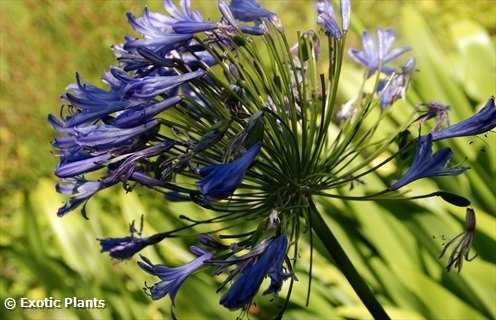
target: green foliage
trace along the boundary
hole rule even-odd
[[[54,191],[51,170],[55,163],[48,143],[52,133],[45,120],[48,112],[55,112],[59,103],[58,97],[77,69],[88,80],[95,81],[112,59],[109,46],[122,40],[122,35],[131,33],[124,16],[127,9],[137,13],[143,9],[144,2],[82,2],[28,1],[4,1],[0,3],[0,241],[0,301],[8,296],[37,298],[73,296],[106,299],[107,308],[99,310],[74,309],[17,311],[9,312],[0,307],[0,318],[149,319],[168,318],[170,312],[168,300],[152,302],[141,289],[144,281],[154,281],[135,267],[135,260],[117,264],[98,252],[97,237],[125,235],[127,223],[145,213],[145,233],[149,234],[181,226],[180,213],[195,218],[214,214],[186,204],[170,204],[144,191],[125,193],[116,189],[108,190],[88,204],[89,222],[74,213],[60,220],[55,213],[62,200]],[[435,199],[410,201],[347,202],[322,200],[319,205],[329,225],[359,271],[371,286],[393,319],[496,319],[496,279],[495,274],[496,216],[494,205],[496,197],[496,153],[488,147],[496,145],[496,135],[490,133],[485,140],[464,138],[455,140],[452,144],[459,159],[472,167],[465,175],[452,179],[440,179],[415,182],[427,193],[441,188],[470,198],[477,216],[477,232],[474,245],[480,257],[465,265],[461,273],[447,273],[437,258],[443,241],[460,232],[464,226],[464,210]],[[415,73],[407,102],[395,104],[398,119],[416,103],[436,99],[451,105],[451,121],[455,122],[473,113],[490,95],[496,93],[496,52],[493,35],[496,28],[490,2],[478,1],[474,3],[422,1],[403,8],[389,1],[380,1],[376,6],[367,1],[354,2],[353,30],[361,30],[362,26],[395,26],[403,42],[413,47],[420,72]],[[317,242],[314,258],[311,304],[305,309],[309,249],[304,247],[297,268],[299,281],[295,283],[286,319],[367,319],[369,315],[345,279],[333,265],[321,244]],[[178,317],[186,319],[230,319],[238,315],[220,308],[215,290],[218,284],[206,275],[194,275],[198,278],[186,284],[177,297]],[[289,30],[302,30],[312,26],[314,17],[311,3],[306,1],[278,2],[266,2],[271,10],[281,13]],[[184,249],[194,238],[170,239],[155,248],[147,248],[143,253],[153,261],[179,265],[193,257]],[[354,65],[348,63],[344,69],[341,101],[346,101],[346,92],[353,92],[361,75]],[[272,297],[261,297],[249,313],[263,320],[284,302],[277,297],[275,305],[268,302]],[[198,7],[207,13],[214,11],[216,1],[198,1]],[[368,180],[364,190],[373,190],[384,183],[377,178]],[[395,130],[395,118],[384,130]],[[150,7],[158,9],[160,2],[151,2]],[[354,47],[359,37],[350,40]]]

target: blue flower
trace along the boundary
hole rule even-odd
[[[137,151],[129,155],[124,155],[119,158],[126,158],[114,168],[111,170],[108,176],[104,178],[105,182],[112,183],[119,180],[123,181],[127,181],[127,179],[131,178],[136,169],[138,160],[145,159],[159,155],[164,152],[170,149],[174,145],[171,141],[166,141],[160,144]]]
[[[127,128],[134,127],[149,121],[155,116],[159,114],[169,108],[177,104],[181,101],[180,97],[176,96],[171,98],[165,99],[159,102],[147,103],[139,105],[129,108],[121,113],[109,122],[113,125],[120,128]]]
[[[55,170],[55,174],[60,178],[67,178],[72,177],[88,172],[100,169],[101,168],[108,163],[108,161],[112,159],[111,155],[107,153],[96,156],[82,159],[83,160],[70,161],[73,159],[69,157],[62,157],[61,161],[57,165]]]
[[[387,67],[387,64],[411,49],[408,47],[401,47],[390,50],[391,46],[395,39],[395,32],[391,29],[378,29],[376,42],[375,44],[368,31],[364,31],[362,37],[363,47],[363,51],[360,51],[354,48],[349,48],[349,54],[354,61],[368,68],[368,76],[370,76],[378,70],[387,74],[394,72],[392,68]]]
[[[126,236],[128,237],[116,238],[111,238],[99,239],[101,247],[101,252],[108,252],[111,257],[117,259],[122,260],[131,258],[134,254],[140,251],[151,243],[148,238],[144,238],[132,236]]]
[[[206,261],[213,258],[213,254],[201,249],[197,247],[191,247],[191,249],[198,257],[190,262],[178,267],[168,267],[164,265],[153,265],[147,258],[142,256],[143,261],[139,261],[138,264],[143,270],[151,274],[159,277],[162,280],[146,289],[154,301],[168,295],[169,295],[173,304],[177,292],[182,284],[187,278],[191,274],[203,266]]]
[[[241,182],[247,170],[253,162],[260,150],[262,145],[258,142],[250,147],[244,154],[234,161],[229,163],[207,166],[199,169],[199,173],[203,178],[197,184],[198,188],[203,195],[216,199],[220,199],[228,197],[231,195]]]
[[[199,242],[205,246],[217,250],[224,250],[228,248],[230,248],[229,247],[223,244],[216,238],[210,234],[209,234],[204,233],[199,235]]]
[[[432,133],[433,141],[436,141],[454,137],[471,136],[484,133],[496,127],[496,113],[495,98],[494,96],[489,99],[484,107],[478,112],[472,116],[455,124],[454,124],[443,129]]]
[[[76,128],[72,130],[78,145],[96,150],[108,150],[113,148],[124,147],[131,145],[137,139],[142,135],[157,127],[160,123],[156,120],[151,120],[141,125],[131,128],[123,129],[109,125],[103,124],[90,126],[86,127]]]
[[[229,7],[234,17],[238,20],[245,22],[259,21],[264,18],[270,18],[275,15],[273,12],[269,11],[264,8],[254,0],[231,0]]]
[[[79,125],[99,119],[108,114],[119,111],[137,102],[132,100],[124,98],[122,89],[114,86],[109,92],[87,83],[83,84],[80,79],[79,74],[76,74],[76,84],[69,85],[66,93],[62,98],[78,110],[78,112],[72,114],[63,119],[62,127],[71,127]]]
[[[211,31],[216,29],[220,26],[218,24],[213,22],[193,21],[180,21],[173,24],[172,27],[175,32],[179,34],[192,34],[200,32]]]
[[[351,5],[349,0],[342,0],[340,4],[341,10],[341,15],[342,23],[340,28],[337,22],[333,6],[328,0],[319,0],[316,4],[316,10],[318,15],[317,19],[317,23],[321,26],[327,35],[338,39],[342,37],[344,32],[346,32],[349,28],[351,9]]]
[[[383,79],[379,80],[377,87],[377,92],[380,96],[380,102],[381,108],[385,109],[401,98],[404,97],[411,71],[413,72],[415,65],[415,59],[412,58],[408,60],[406,64],[402,67],[402,71],[398,74],[394,74],[391,78],[387,79]]]
[[[147,77],[133,79],[125,88],[126,95],[136,98],[152,98],[167,91],[175,88],[190,80],[197,78],[205,74],[205,70],[198,70],[180,75],[164,76],[145,76]]]
[[[134,39],[127,37],[123,49],[128,50],[134,48],[140,48],[145,47],[154,50],[169,50],[180,44],[188,43],[192,38],[192,34],[179,34],[172,32],[171,25],[179,21],[201,21],[201,16],[195,11],[191,11],[190,8],[183,8],[183,12],[179,11],[172,1],[166,0],[164,6],[171,16],[167,16],[151,12],[145,7],[143,17],[137,18],[131,13],[127,14],[128,20],[130,24],[135,30],[143,35],[145,39]]]
[[[265,293],[275,293],[279,291],[284,280],[288,277],[283,271],[283,265],[287,250],[288,240],[285,235],[281,235],[269,241],[264,250],[256,259],[252,259],[248,264],[243,266],[241,273],[221,299],[220,304],[229,309],[236,309],[248,306],[258,291],[263,280],[268,275],[271,279],[271,285]]]
[[[451,159],[453,154],[450,148],[444,148],[432,154],[432,143],[433,139],[431,133],[425,136],[421,136],[417,142],[417,147],[412,164],[409,169],[397,182],[390,186],[390,190],[396,190],[416,180],[427,177],[442,176],[448,176],[446,175],[455,176],[461,174],[467,169],[466,167],[448,168],[446,167]]]
[[[106,187],[102,182],[98,181],[93,181],[87,180],[80,178],[70,178],[61,180],[56,186],[57,193],[58,192],[66,195],[70,195],[71,197],[64,205],[64,206],[58,209],[57,215],[60,217],[71,211],[87,201],[91,197],[96,193]]]
[[[165,238],[167,234],[159,233],[149,237],[141,237],[143,229],[143,217],[142,215],[141,220],[140,230],[135,229],[134,219],[129,228],[131,235],[124,237],[114,238],[96,239],[100,242],[101,248],[101,252],[107,252],[113,258],[121,260],[129,259],[135,254],[148,246],[157,243]],[[135,236],[136,233],[139,236]]]

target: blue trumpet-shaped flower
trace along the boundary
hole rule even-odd
[[[189,7],[189,1],[183,1],[181,9],[177,8],[171,0],[164,0],[164,6],[170,16],[150,12],[146,7],[142,17],[137,18],[131,13],[127,14],[129,23],[135,30],[143,35],[145,39],[137,39],[127,38],[123,48],[127,50],[134,48],[146,48],[154,50],[160,50],[173,48],[178,45],[192,40],[192,34],[183,34],[173,33],[172,24],[181,21],[202,21],[201,15]]]
[[[234,17],[239,20],[245,22],[258,21],[264,18],[269,18],[275,15],[274,13],[264,8],[254,0],[231,0],[229,7]]]
[[[173,24],[172,27],[175,32],[179,34],[192,34],[201,32],[210,31],[214,30],[218,28],[218,24],[213,22],[193,21],[180,21]]]
[[[396,190],[416,180],[427,177],[442,176],[455,176],[464,172],[467,168],[465,167],[447,168],[447,166],[453,155],[453,154],[450,148],[444,148],[432,154],[432,143],[433,139],[431,133],[426,136],[421,136],[417,142],[417,147],[412,164],[409,169],[397,182],[390,186],[390,190]]]
[[[387,66],[387,64],[411,49],[408,47],[401,47],[390,50],[395,38],[395,32],[391,29],[377,29],[377,38],[375,43],[368,31],[364,31],[362,36],[363,50],[361,51],[354,48],[349,48],[349,54],[354,61],[368,68],[368,76],[370,76],[377,71],[380,71],[389,74],[395,70]]]
[[[142,256],[143,261],[138,262],[139,266],[145,271],[153,275],[157,276],[162,280],[148,288],[148,292],[153,299],[156,300],[168,295],[170,297],[173,304],[176,295],[180,287],[187,278],[189,276],[194,272],[203,266],[206,261],[213,258],[213,254],[197,247],[191,247],[191,249],[198,257],[190,262],[178,267],[168,267],[164,265],[153,265],[147,258]]]
[[[128,237],[116,238],[112,238],[98,239],[100,243],[101,247],[101,252],[107,252],[113,258],[121,260],[128,259],[151,243],[149,238],[144,238],[132,236],[126,236]]]
[[[344,32],[348,31],[350,20],[351,6],[349,0],[342,0],[340,5],[341,7],[341,17],[342,21],[341,28],[337,23],[335,14],[333,6],[328,0],[319,0],[316,4],[316,10],[318,15],[317,20],[318,23],[323,29],[327,35],[338,39],[342,37]]]
[[[258,154],[262,146],[260,142],[258,142],[250,147],[244,154],[234,161],[229,163],[207,166],[199,169],[199,173],[203,178],[197,184],[198,188],[202,194],[211,198],[218,199],[229,197],[235,190],[241,182],[247,170],[253,162]]]
[[[98,239],[101,246],[101,252],[107,252],[109,256],[115,259],[122,260],[128,259],[141,250],[148,246],[156,243],[164,239],[167,235],[159,233],[149,237],[142,237],[143,225],[143,217],[142,215],[141,220],[140,230],[135,229],[134,219],[129,228],[131,235],[124,237],[112,238]]]
[[[163,76],[148,76],[141,78],[134,79],[126,86],[125,90],[127,95],[137,98],[152,98],[167,91],[175,88],[183,84],[188,81],[199,77],[205,74],[205,71],[201,70],[197,70],[192,72],[179,75]]]
[[[108,149],[126,146],[130,144],[145,133],[157,127],[159,123],[157,120],[152,120],[141,125],[131,128],[123,129],[108,125],[103,124],[79,128],[75,128],[73,132],[74,132],[76,143],[80,146],[97,150],[108,150]]]
[[[70,178],[61,180],[56,186],[57,193],[58,192],[72,197],[65,203],[63,207],[59,208],[57,214],[60,217],[71,211],[80,205],[85,203],[89,198],[102,189],[106,187],[102,182],[98,181],[91,181],[80,178]]]
[[[105,153],[100,155],[79,160],[73,161],[69,161],[73,159],[65,157],[60,161],[55,170],[55,174],[60,178],[67,178],[72,177],[88,172],[96,170],[104,166],[108,161],[112,159],[111,154]]]
[[[283,282],[287,277],[283,271],[283,265],[287,250],[288,240],[285,235],[281,235],[269,241],[264,250],[256,259],[252,259],[243,269],[241,273],[221,299],[220,304],[230,309],[236,309],[248,306],[259,289],[263,279],[268,275],[271,279],[271,285],[265,293],[275,293],[279,291]]]
[[[141,124],[147,122],[157,115],[169,108],[177,104],[181,101],[181,98],[177,96],[171,98],[165,99],[159,102],[149,103],[142,104],[128,109],[121,113],[109,122],[113,125],[120,128],[128,128],[140,125]]]
[[[454,124],[443,129],[432,133],[432,136],[434,141],[457,137],[478,135],[486,132],[496,127],[496,113],[495,98],[494,96],[489,99],[484,107],[478,112],[472,116],[455,124]]]
[[[70,127],[93,121],[99,119],[108,114],[119,111],[139,102],[129,99],[125,99],[123,95],[123,90],[118,86],[123,84],[112,83],[114,85],[110,91],[106,91],[87,83],[82,83],[78,74],[76,74],[76,84],[68,85],[67,92],[62,98],[76,108],[78,112],[72,114],[63,119],[62,127]]]

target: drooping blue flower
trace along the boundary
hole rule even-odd
[[[180,3],[180,8],[177,7],[172,0],[164,0],[164,7],[170,16],[168,20],[174,22],[183,21],[203,21],[201,14],[197,10],[192,10],[190,0],[182,0]]]
[[[105,153],[100,155],[82,159],[81,160],[69,161],[73,158],[62,157],[62,159],[57,165],[55,171],[55,175],[61,178],[67,178],[72,177],[88,172],[100,169],[105,165],[112,159],[112,155],[108,153]]]
[[[187,21],[197,18],[188,15],[185,8],[183,12],[181,12],[176,8],[172,1],[165,0],[164,5],[167,10],[171,10],[175,15],[167,16],[156,13],[152,13],[145,7],[143,17],[137,18],[131,13],[127,14],[129,23],[135,30],[143,35],[145,39],[133,39],[127,36],[123,47],[126,50],[136,48],[141,48],[145,47],[149,49],[161,51],[171,49],[180,44],[186,43],[192,39],[192,34],[182,34],[174,33],[171,24],[184,20]]]
[[[238,20],[245,22],[259,21],[264,18],[270,18],[276,14],[264,8],[254,0],[231,0],[229,7],[234,17]]]
[[[417,142],[417,147],[412,164],[408,170],[397,182],[390,186],[390,190],[396,190],[416,180],[427,177],[442,176],[455,176],[464,172],[468,168],[464,167],[448,168],[447,166],[453,155],[453,154],[450,148],[443,148],[434,153],[432,151],[432,143],[433,139],[431,134],[420,137]]]
[[[168,140],[164,142],[144,149],[139,151],[136,151],[130,155],[124,155],[119,158],[126,158],[114,168],[112,169],[107,177],[105,177],[104,181],[112,182],[120,180],[124,182],[128,180],[136,170],[137,162],[142,159],[150,158],[158,155],[170,149],[174,144]]]
[[[145,76],[147,77],[133,79],[125,88],[126,95],[137,98],[152,98],[167,91],[178,87],[188,81],[199,77],[205,74],[205,70],[198,69],[198,70],[184,74],[167,76]]]
[[[70,198],[62,207],[58,209],[57,215],[60,217],[71,211],[79,206],[84,203],[96,193],[108,186],[99,181],[94,181],[88,180],[81,178],[70,178],[61,180],[56,186],[57,192],[70,196]]]
[[[481,110],[472,116],[455,124],[454,124],[443,129],[432,133],[433,141],[436,141],[454,137],[471,136],[484,133],[496,127],[496,113],[495,98],[493,95]]]
[[[362,52],[352,47],[349,50],[349,54],[351,58],[368,69],[368,76],[370,76],[378,70],[386,74],[390,74],[395,70],[387,66],[387,64],[406,52],[410,50],[410,47],[401,47],[390,50],[395,38],[395,32],[391,29],[378,29],[376,41],[373,40],[368,31],[364,31],[362,36],[363,48]]]
[[[126,236],[128,237],[116,238],[112,238],[98,239],[100,243],[101,247],[101,252],[107,252],[113,258],[121,260],[128,259],[141,250],[150,244],[150,242],[148,238],[137,237],[133,236]]]
[[[157,115],[169,108],[176,105],[181,101],[181,97],[176,96],[157,102],[147,103],[139,105],[129,108],[121,113],[113,119],[109,121],[111,125],[121,128],[128,128],[140,125],[147,122]]]
[[[131,234],[130,236],[113,238],[96,239],[100,242],[101,248],[101,252],[107,252],[111,257],[119,260],[123,260],[131,258],[135,254],[148,246],[159,242],[165,238],[166,234],[162,233],[158,233],[148,237],[142,237],[143,225],[143,215],[141,218],[141,224],[139,230],[135,229],[134,220],[130,225],[129,230]]]
[[[153,265],[146,257],[140,256],[144,260],[138,262],[138,265],[145,271],[153,275],[157,276],[162,280],[147,288],[148,292],[154,301],[168,295],[174,305],[176,295],[180,287],[187,278],[191,274],[203,266],[206,261],[213,258],[213,254],[206,251],[200,248],[192,246],[191,251],[197,255],[197,258],[188,263],[178,267],[168,267],[164,265]]]
[[[203,177],[197,184],[198,188],[203,195],[216,199],[222,199],[230,196],[235,190],[241,182],[247,170],[253,162],[258,154],[262,146],[260,142],[258,142],[250,147],[244,154],[234,161],[225,164],[211,165],[199,169],[199,174]]]
[[[219,26],[218,24],[213,22],[193,21],[180,21],[173,24],[172,27],[175,32],[179,34],[193,34],[201,32],[210,31],[212,31],[218,28]]]
[[[242,270],[240,274],[228,290],[220,300],[220,304],[229,309],[236,309],[248,306],[258,291],[263,280],[268,275],[271,279],[271,285],[265,293],[275,293],[279,291],[283,282],[287,277],[283,271],[283,265],[287,249],[288,241],[286,235],[280,235],[269,241],[264,250],[256,259],[252,259]]]
[[[106,91],[99,88],[88,83],[82,83],[78,74],[76,74],[76,84],[68,85],[66,94],[62,98],[78,110],[76,112],[66,117],[65,117],[61,123],[61,127],[72,127],[97,120],[108,114],[122,110],[134,104],[140,102],[130,99],[125,99],[121,89],[116,82],[110,91]]]
[[[80,146],[97,150],[108,150],[114,148],[129,146],[142,135],[157,127],[160,123],[156,120],[152,120],[138,126],[124,129],[104,124],[78,128],[73,129],[74,136],[76,137],[76,143]]]
[[[220,242],[217,238],[214,237],[210,234],[209,234],[204,233],[199,235],[199,242],[205,246],[217,250],[224,250],[228,248],[230,248],[229,247]]]
[[[338,39],[342,37],[343,35],[349,28],[351,9],[351,5],[349,0],[342,0],[340,4],[341,14],[341,28],[336,21],[336,17],[333,6],[329,0],[318,0],[316,4],[316,10],[318,15],[317,19],[317,23],[322,27],[325,32],[327,36],[333,37]]]

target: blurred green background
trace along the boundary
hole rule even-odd
[[[0,0],[0,300],[9,297],[73,297],[106,299],[106,309],[17,310],[10,311],[0,308],[0,319],[154,319],[169,318],[169,299],[153,302],[142,291],[144,281],[156,281],[137,268],[136,259],[117,264],[100,253],[96,238],[127,234],[127,223],[145,213],[145,233],[149,234],[181,225],[176,216],[183,213],[198,217],[212,214],[188,205],[168,204],[155,195],[139,189],[129,194],[116,188],[103,192],[88,203],[89,222],[75,212],[61,219],[55,214],[63,199],[55,193],[52,170],[56,162],[49,143],[54,134],[46,121],[47,113],[57,113],[65,86],[74,81],[74,71],[80,72],[84,78],[96,84],[100,76],[114,60],[110,45],[121,42],[124,35],[132,32],[126,21],[125,11],[140,14],[145,3],[155,10],[162,10],[160,1],[80,1]],[[459,139],[450,143],[460,161],[464,161],[473,168],[461,177],[418,182],[417,186],[427,192],[439,188],[458,192],[472,199],[479,222],[474,245],[480,257],[465,265],[460,274],[443,271],[444,262],[437,259],[443,240],[463,231],[464,209],[449,206],[436,199],[405,202],[364,203],[320,202],[328,222],[393,319],[496,319],[496,177],[495,133],[483,139]],[[435,99],[451,105],[451,121],[455,122],[471,114],[496,92],[496,7],[493,1],[353,1],[353,31],[382,26],[395,27],[399,34],[399,43],[412,45],[419,67],[408,95],[409,103]],[[303,246],[298,272],[298,278],[286,319],[369,319],[368,314],[342,276],[318,245],[315,257],[313,291],[309,308],[304,307],[309,251]],[[179,319],[233,319],[240,313],[226,311],[218,305],[219,295],[215,294],[216,282],[207,274],[198,274],[189,279],[176,298]],[[266,7],[280,15],[289,34],[314,27],[313,5],[311,1],[262,1]],[[194,239],[173,239],[143,251],[153,261],[176,265],[192,258],[186,247]],[[350,97],[359,83],[360,71],[347,59],[342,81],[341,102]],[[275,313],[283,300],[260,296],[250,312],[250,317],[264,319]],[[205,16],[216,17],[216,0],[193,1]],[[394,106],[400,114],[412,106],[404,101]],[[359,47],[359,39],[356,33],[349,38],[349,45]],[[363,188],[373,188],[373,182]]]

